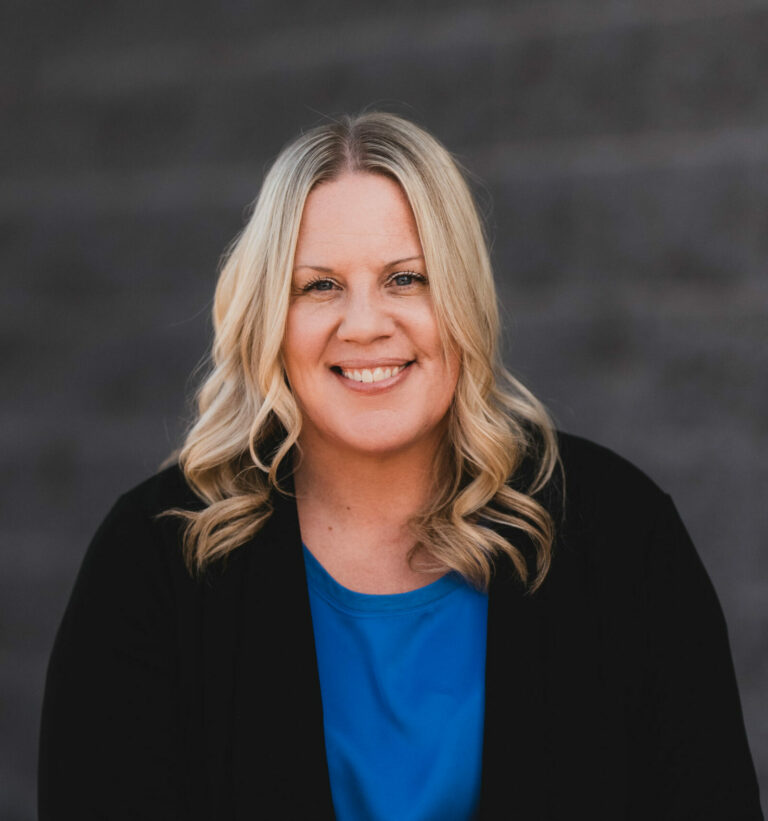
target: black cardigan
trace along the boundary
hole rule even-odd
[[[200,581],[192,580],[181,561],[178,520],[153,518],[171,506],[200,507],[176,466],[154,476],[120,498],[90,544],[57,636],[48,671],[41,732],[39,794],[40,819],[158,819],[333,819],[324,747],[321,700],[309,604],[295,503],[281,497],[263,530]],[[559,522],[552,569],[538,593],[526,595],[505,560],[498,560],[490,589],[480,818],[485,819],[588,819],[595,821],[682,819],[749,821],[762,818],[756,778],[747,743],[723,615],[709,579],[669,497],[636,468],[609,451],[575,437],[559,435],[566,482],[564,511],[557,482],[542,495]]]

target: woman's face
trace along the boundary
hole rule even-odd
[[[283,355],[288,380],[303,413],[302,443],[305,447],[322,442],[357,453],[380,454],[437,446],[458,379],[458,356],[444,352],[431,300],[428,277],[413,213],[400,186],[388,177],[369,173],[349,173],[316,187],[307,198],[299,232]]]

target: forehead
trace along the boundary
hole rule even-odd
[[[383,175],[368,173],[348,173],[336,179],[320,184],[309,193],[302,216],[296,253],[296,264],[320,265],[363,258],[374,258],[385,256],[389,258],[415,256],[422,253],[414,216],[404,192],[396,181]]]

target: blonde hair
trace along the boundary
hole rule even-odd
[[[409,522],[415,543],[409,560],[419,556],[423,569],[453,569],[479,589],[488,589],[495,554],[507,553],[521,579],[532,591],[541,583],[549,568],[554,531],[551,515],[533,496],[547,484],[559,459],[553,424],[541,403],[503,368],[498,352],[499,320],[496,295],[485,236],[472,195],[453,157],[431,135],[405,119],[387,113],[371,112],[317,126],[286,146],[267,173],[249,221],[225,257],[216,290],[213,312],[214,336],[211,370],[197,392],[197,416],[177,456],[187,482],[206,504],[200,511],[174,509],[165,513],[184,518],[184,555],[191,571],[200,571],[251,538],[272,514],[271,494],[286,491],[281,483],[290,468],[302,425],[300,411],[285,378],[281,354],[298,232],[306,197],[314,187],[347,171],[383,174],[399,182],[413,210],[425,259],[435,313],[445,347],[453,346],[460,356],[460,371],[430,504]],[[535,547],[535,572],[531,573],[525,553],[492,527],[493,522],[513,527]],[[522,488],[517,481],[524,463],[532,467]]]

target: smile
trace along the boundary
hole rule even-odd
[[[376,383],[391,378],[401,372],[408,364],[391,367],[377,367],[373,369],[339,369],[340,373],[346,378],[357,382],[368,383]]]

